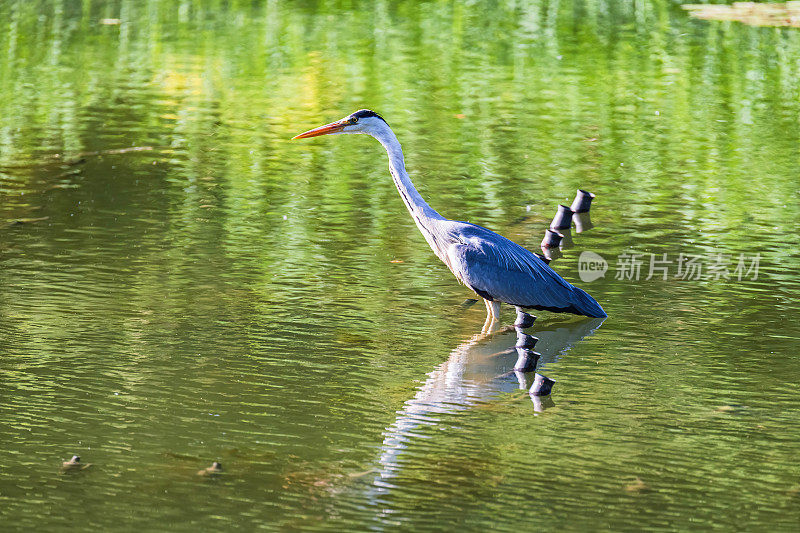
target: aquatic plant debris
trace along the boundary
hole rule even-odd
[[[688,4],[682,5],[683,9],[688,10],[691,17],[707,20],[724,20],[735,21],[754,26],[800,27],[800,0],[780,3],[735,2],[731,5],[715,4]]]

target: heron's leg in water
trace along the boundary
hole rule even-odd
[[[484,302],[487,309],[487,316],[486,321],[482,329],[482,333],[489,333],[495,330],[499,324],[500,302],[496,301],[491,301],[484,299]]]
[[[521,328],[527,328],[533,325],[536,317],[526,312],[520,306],[515,306],[517,313],[517,317],[514,326]]]
[[[491,311],[489,305],[489,301],[484,299],[484,303],[487,311],[487,316],[484,324],[482,328],[482,333],[485,333],[484,334],[488,331],[489,327],[491,324]]]

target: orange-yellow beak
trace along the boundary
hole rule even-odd
[[[295,136],[292,140],[296,139],[313,137],[318,136],[334,133],[342,130],[345,126],[347,125],[339,121],[331,123],[310,130]]]

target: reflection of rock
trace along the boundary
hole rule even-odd
[[[562,251],[558,248],[542,248],[543,256],[548,263],[553,260],[557,259],[563,256]]]
[[[515,345],[516,348],[520,348],[533,349],[538,341],[538,338],[528,334],[524,333],[518,327],[517,332],[517,341]]]
[[[572,238],[571,231],[570,229],[563,229],[559,231],[561,232],[562,238],[560,249],[565,250],[570,248],[574,246],[574,242]]]
[[[575,224],[576,232],[579,233],[592,229],[594,226],[591,220],[591,215],[588,211],[583,213],[574,213],[573,220]]]
[[[545,396],[531,395],[530,397],[533,403],[534,407],[534,411],[537,413],[543,412],[544,410],[555,406],[551,396]]]
[[[528,371],[518,370],[515,368],[513,372],[518,382],[520,390],[525,390],[529,389],[531,382],[530,375],[531,377],[531,372],[529,369]],[[537,363],[540,354],[536,353]]]

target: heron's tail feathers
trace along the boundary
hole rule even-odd
[[[579,314],[590,317],[599,318],[607,317],[607,315],[598,302],[582,289],[573,286],[573,291],[572,304],[577,314]]]

